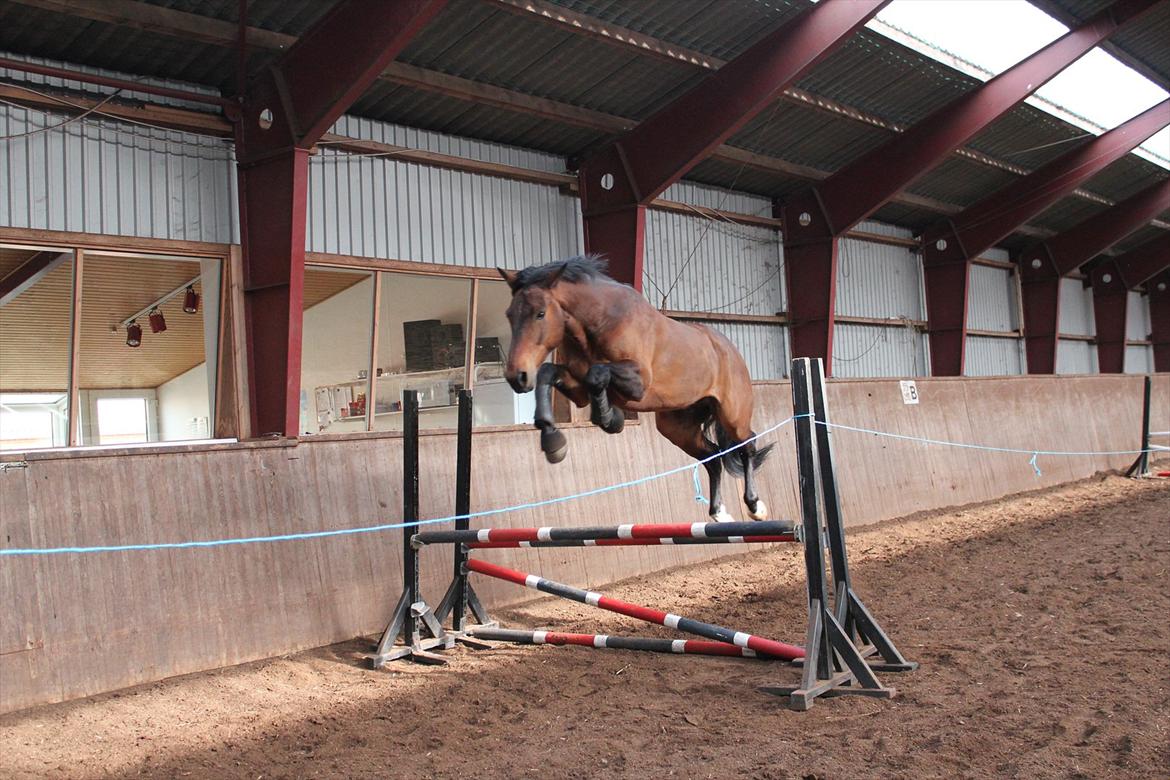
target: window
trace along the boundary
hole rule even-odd
[[[511,334],[505,315],[512,294],[502,281],[432,273],[374,272],[338,267],[308,266],[305,278],[300,429],[303,434],[401,430],[403,392],[415,389],[420,398],[420,428],[456,428],[458,391],[469,386],[475,388],[475,425],[509,425],[533,421],[534,394],[515,395],[502,376]]]
[[[69,445],[68,431],[74,261],[70,250],[0,247],[0,278],[16,283],[0,297],[0,450],[16,450]]]
[[[67,394],[61,392],[40,394],[0,393],[0,450],[20,450],[64,446],[68,443]]]
[[[300,431],[304,434],[351,432],[369,430],[367,416],[375,283],[374,274],[369,272],[309,266],[305,271],[300,418]]]
[[[83,256],[78,361],[80,445],[103,445],[203,439],[211,437],[216,372],[207,368],[215,365],[218,342],[219,261],[140,255],[129,256],[88,252]]]
[[[0,449],[11,450],[69,446],[202,439],[212,436],[218,354],[221,260],[158,255],[6,245],[0,248],[0,279],[6,279],[0,309]]]
[[[109,397],[96,400],[96,419],[98,434],[98,443],[105,445],[141,442],[148,440],[148,410],[147,399],[140,397],[128,397],[124,398]]]

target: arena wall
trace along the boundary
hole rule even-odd
[[[380,630],[397,596],[400,572],[400,532],[391,531],[314,540],[175,550],[5,558],[0,575],[0,712],[70,699],[336,642]],[[0,456],[0,529],[6,548],[107,545],[260,536],[392,522],[400,516],[401,440],[394,434],[359,434],[281,441],[178,447],[164,451],[105,450]],[[898,380],[834,380],[829,387],[832,422],[922,437],[1032,450],[1130,450],[1138,448],[1142,378],[1118,376],[917,379],[920,404],[904,405]],[[1038,474],[1029,463],[1030,455],[947,448],[840,430],[835,435],[844,514],[853,525],[1040,488],[1128,465],[1133,456],[1037,457]],[[656,434],[648,416],[614,438],[586,426],[570,429],[570,459],[555,468],[545,463],[529,428],[476,431],[473,508],[484,509],[561,496],[687,464],[687,459]],[[688,472],[586,500],[491,518],[492,525],[572,525],[705,519]],[[714,546],[494,551],[492,558],[578,585],[593,585],[727,554]],[[452,514],[456,440],[448,431],[422,437],[422,517]],[[779,518],[798,512],[790,425],[778,431],[776,455],[763,471],[761,491]],[[757,428],[761,430],[792,414],[787,382],[757,384]],[[424,550],[424,591],[437,600],[449,574],[449,548]],[[1155,377],[1153,429],[1170,430],[1170,374]],[[479,586],[490,607],[528,599],[529,594],[491,582]]]

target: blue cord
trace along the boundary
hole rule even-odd
[[[813,415],[803,414],[790,417],[748,439],[690,465],[682,466],[640,478],[569,495],[511,506],[406,523],[391,523],[353,528],[263,536],[196,541],[80,547],[0,549],[0,556],[23,556],[200,548],[313,539],[377,532],[451,522],[456,520],[490,516],[548,506],[632,487],[692,469],[697,501],[708,502],[702,493],[698,467],[761,438],[799,419]],[[817,421],[830,429],[838,429],[907,441],[966,449],[1031,455],[1030,464],[1038,477],[1043,475],[1037,462],[1039,456],[1088,456],[1133,455],[1151,452],[1155,449],[1115,451],[1051,451],[996,447],[910,436],[839,424]]]

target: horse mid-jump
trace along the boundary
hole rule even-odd
[[[591,406],[591,421],[609,433],[621,433],[625,420],[622,410],[655,413],[658,432],[698,461],[752,437],[753,392],[748,369],[737,349],[722,335],[702,325],[674,321],[656,310],[635,289],[607,277],[605,260],[584,256],[517,271],[499,270],[514,295],[506,313],[513,332],[506,368],[506,379],[517,393],[536,391],[535,425],[541,432],[541,447],[550,463],[562,462],[567,453],[567,440],[554,424],[551,389],[558,389],[579,407]],[[752,519],[765,519],[768,509],[756,492],[754,474],[770,452],[771,446],[757,447],[754,441],[704,464],[710,479],[710,515],[720,523],[733,520],[719,496],[723,469],[745,481],[743,499]],[[565,363],[543,362],[558,348]]]

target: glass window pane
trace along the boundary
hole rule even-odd
[[[82,445],[118,444],[210,438],[215,372],[208,370],[207,354],[214,355],[218,339],[219,261],[150,256],[126,257],[86,253],[83,263],[79,361],[79,398]],[[205,309],[214,313],[205,317]]]
[[[17,273],[23,282],[0,301],[0,450],[17,450],[68,445],[68,403],[67,392],[69,379],[73,261],[71,250],[43,251],[28,249],[0,248],[0,279]]]
[[[420,395],[420,428],[453,428],[457,426],[457,391],[466,384],[466,366],[467,309],[470,299],[471,282],[467,279],[382,272],[377,368],[379,372],[374,423],[374,430],[402,430],[400,406],[403,389],[416,389]]]
[[[147,415],[148,407],[145,397],[106,397],[96,400],[97,425],[100,444],[115,444],[140,442],[146,440],[147,432]]]
[[[366,403],[373,317],[374,276],[369,272],[309,266],[305,273],[300,419],[300,429],[303,434],[356,432],[366,430]]]
[[[476,425],[501,425],[532,424],[535,407],[535,393],[516,394],[507,383],[503,373],[511,338],[511,329],[505,315],[511,300],[511,289],[503,282],[480,280],[476,323],[474,406],[474,421]]]

